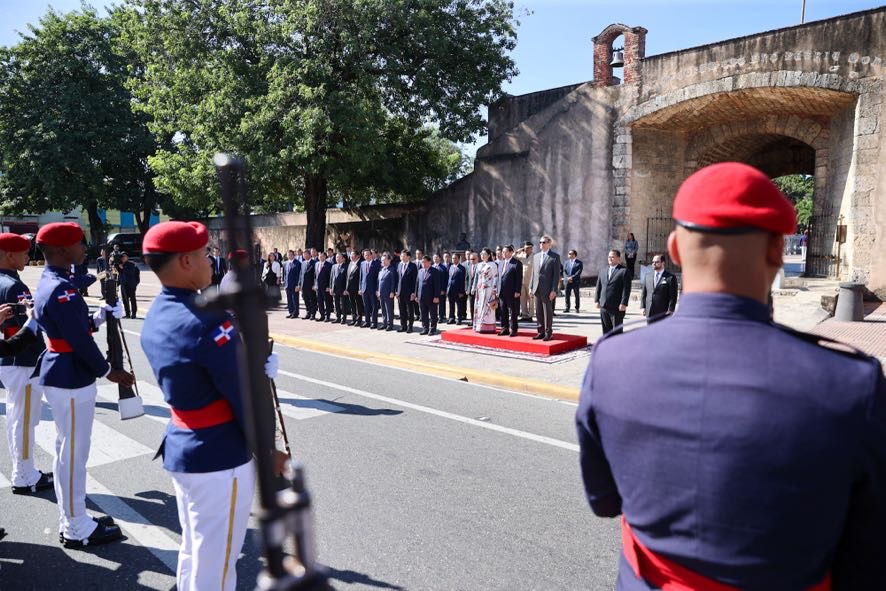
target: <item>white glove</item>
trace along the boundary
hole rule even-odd
[[[99,307],[99,308],[92,316],[93,322],[95,327],[97,328],[105,322],[106,318],[106,311],[104,305]]]
[[[123,308],[122,303],[119,299],[114,306],[107,304],[101,305],[97,311],[93,315],[93,320],[96,327],[98,327],[106,321],[106,316],[108,312],[111,312],[114,318],[119,319],[123,317]]]
[[[268,357],[265,365],[264,366],[264,370],[267,377],[272,380],[276,378],[278,372],[279,364],[279,359],[277,353],[271,353]]]
[[[112,312],[114,318],[119,319],[123,317],[124,313],[124,309],[121,300],[117,300],[116,304],[113,307],[107,304],[103,306],[106,310]]]

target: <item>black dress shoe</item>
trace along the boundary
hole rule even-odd
[[[544,341],[548,341],[552,340],[552,334],[548,334],[544,336],[542,340]]]
[[[447,323],[448,324],[453,325],[451,324],[456,324],[456,320],[451,318],[450,318]]]
[[[509,330],[501,330],[498,334],[498,336],[507,336],[510,334]]]
[[[509,336],[511,337],[515,337],[519,336],[519,333],[516,331],[512,331]]]
[[[47,473],[40,472],[40,477],[36,483],[30,486],[12,486],[12,494],[27,495],[36,493],[40,491],[52,488],[54,487],[53,475],[51,472]]]
[[[372,323],[370,326],[371,329],[377,329],[378,327],[377,323]]]
[[[543,334],[538,334],[534,336],[531,338],[534,340],[539,340],[543,339],[545,335]]]
[[[406,329],[406,333],[409,334],[413,332],[413,328],[414,327],[410,326]]]
[[[122,530],[115,524],[103,524],[99,522],[97,527],[89,537],[83,540],[72,539],[62,536],[62,543],[65,548],[82,549],[87,547],[109,543],[123,538]]]
[[[437,334],[438,334],[438,330],[435,327],[428,332],[428,336],[433,336]]]
[[[406,332],[406,328],[401,326],[397,331],[398,333],[402,333]]]
[[[427,329],[423,329],[419,334],[423,336],[429,334],[429,330]]]
[[[111,526],[115,525],[114,518],[108,515],[98,517],[92,516],[92,519],[101,526]],[[64,535],[59,531],[59,542],[64,544],[65,540]]]
[[[569,313],[570,311],[569,307],[568,309],[567,307],[564,311],[564,313]]]
[[[389,326],[384,330],[388,332],[394,331],[394,330],[393,326]]]

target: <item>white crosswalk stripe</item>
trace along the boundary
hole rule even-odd
[[[297,420],[302,420],[312,418],[326,414],[339,412],[343,410],[343,407],[323,401],[309,398],[278,389],[277,393],[281,408],[281,412],[287,417]]]

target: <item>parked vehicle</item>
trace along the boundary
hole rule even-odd
[[[119,245],[120,251],[125,252],[132,259],[142,257],[142,243],[143,235],[137,232],[121,232],[119,233],[113,233],[109,235],[105,246],[109,252],[113,249],[114,245]]]

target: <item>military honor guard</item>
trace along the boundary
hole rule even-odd
[[[421,335],[434,335],[437,331],[439,301],[441,292],[443,288],[443,281],[439,271],[431,263],[431,258],[425,254],[422,260],[422,268],[418,270],[416,288],[415,299],[419,303],[422,328]]]
[[[43,473],[35,468],[33,449],[35,444],[34,431],[40,420],[43,389],[34,372],[45,346],[42,339],[33,339],[30,345],[20,352],[0,357],[0,378],[6,390],[6,434],[12,465],[12,493],[17,494],[28,494],[54,487],[52,472]],[[0,237],[0,302],[15,305],[7,307],[10,316],[0,324],[4,339],[12,339],[22,328],[28,319],[26,311],[34,303],[31,292],[18,275],[28,263],[31,244],[28,239],[17,234],[3,233]]]
[[[115,383],[132,386],[135,378],[128,372],[112,369],[94,341],[92,334],[111,312],[118,318],[122,317],[122,306],[111,307],[105,304],[92,316],[75,286],[69,279],[70,265],[84,261],[86,249],[82,230],[76,223],[52,223],[41,227],[35,240],[44,254],[46,266],[36,292],[33,316],[48,339],[48,348],[40,363],[39,382],[50,405],[57,431],[56,452],[54,463],[54,486],[60,514],[60,540],[66,547],[79,548],[105,543],[122,538],[121,530],[107,517],[96,520],[86,512],[86,469],[97,393],[96,378],[105,377]]]
[[[741,163],[720,163],[698,170],[681,185],[672,207],[676,228],[668,238],[668,253],[683,270],[683,296],[678,310],[667,321],[628,331],[617,329],[598,339],[584,379],[576,416],[581,468],[587,500],[597,516],[620,517],[623,545],[617,584],[618,590],[886,590],[886,427],[886,381],[879,361],[842,345],[771,323],[767,306],[769,288],[783,263],[784,235],[795,232],[795,207],[762,172]],[[630,380],[625,376],[624,361],[631,360]]]
[[[195,304],[196,294],[210,284],[212,269],[203,252],[208,239],[207,229],[200,223],[175,221],[157,224],[144,235],[143,248],[146,261],[164,286],[146,315],[141,343],[166,401],[171,408],[171,419],[160,447],[164,468],[170,473],[175,491],[182,534],[176,577],[179,591],[201,591],[207,589],[232,590],[236,588],[236,562],[246,534],[255,481],[252,454],[247,444],[238,366],[238,350],[242,345],[234,320],[226,313],[198,309]],[[276,375],[276,356],[272,355],[264,368],[271,379]],[[286,457],[278,453],[278,470]]]

